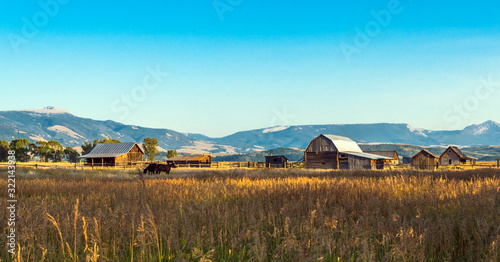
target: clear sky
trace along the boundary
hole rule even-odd
[[[1,110],[40,108],[49,105],[62,107],[79,116],[103,120],[109,119],[130,124],[217,136],[224,136],[238,131],[280,125],[371,123],[405,123],[428,129],[453,129],[490,120],[500,121],[500,21],[498,1],[452,1],[408,0],[394,1],[271,1],[227,0],[205,1],[104,1],[58,0],[25,1],[5,0],[0,2],[0,66]]]

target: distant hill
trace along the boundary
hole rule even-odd
[[[120,140],[124,142],[136,142],[141,143],[145,137],[154,137],[158,139],[160,147],[164,149],[180,148],[184,146],[189,146],[194,145],[194,139],[175,131],[167,129],[159,129],[145,128],[137,126],[127,125],[112,121],[99,121],[75,116],[64,109],[55,107],[48,107],[41,109],[14,111],[0,111],[0,140],[9,140],[20,138],[26,138],[32,141],[39,141],[56,140],[65,146],[80,146],[85,142],[108,137]]]
[[[248,153],[244,154],[238,154],[222,156],[216,156],[212,158],[212,161],[217,162],[265,162],[265,156],[274,155],[282,155],[286,157],[290,161],[298,161],[304,157],[304,150],[291,148],[278,148],[264,151]]]
[[[475,125],[469,126],[462,130],[452,131],[434,131],[416,128],[406,124],[361,124],[339,125],[317,125],[295,126],[285,126],[239,132],[225,137],[208,140],[222,144],[229,144],[236,147],[243,148],[261,148],[266,149],[280,147],[286,147],[305,148],[312,139],[320,134],[333,134],[348,137],[359,143],[383,143],[406,144],[425,146],[445,146],[449,145],[466,146],[475,146],[500,145],[500,124],[493,121],[488,121],[479,125]]]
[[[397,148],[399,144],[410,145],[417,145],[412,148],[405,147],[400,155],[409,156],[414,154],[420,147],[435,147],[451,145],[456,145],[462,147],[477,147],[482,153],[477,154],[482,157],[488,157],[495,151],[487,150],[481,151],[483,146],[500,145],[500,124],[493,121],[488,121],[481,124],[468,126],[462,130],[448,131],[434,131],[416,128],[406,124],[396,124],[382,123],[378,124],[320,125],[280,126],[238,132],[231,135],[219,138],[211,138],[203,134],[181,133],[170,129],[150,128],[124,124],[113,121],[101,121],[75,116],[65,109],[56,107],[47,107],[42,109],[35,109],[11,111],[0,111],[0,140],[10,140],[20,138],[27,138],[32,141],[45,140],[56,140],[65,146],[79,147],[85,142],[108,137],[127,142],[135,141],[139,143],[146,137],[153,137],[158,139],[161,150],[175,149],[182,154],[238,154],[255,152],[277,148],[306,148],[309,142],[315,137],[321,134],[332,134],[350,137],[355,141],[368,146],[390,148],[392,146],[381,144],[394,144],[392,148]]]

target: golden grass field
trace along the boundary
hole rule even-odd
[[[170,175],[142,176],[131,170],[104,170],[92,172],[88,170],[26,170],[17,172],[18,208],[17,240],[20,248],[18,257],[10,257],[6,251],[5,238],[1,240],[0,260],[39,261],[500,261],[500,169],[430,172],[404,170],[394,171],[312,171],[299,169],[279,170],[185,170],[175,170]],[[2,174],[0,197],[5,204],[7,197],[7,178]],[[1,208],[0,217],[8,217],[7,209]]]

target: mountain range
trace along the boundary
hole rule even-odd
[[[473,146],[500,145],[500,124],[494,121],[488,121],[481,124],[468,126],[462,130],[446,131],[435,131],[417,128],[407,124],[393,124],[387,123],[365,124],[280,126],[238,132],[231,135],[219,138],[213,138],[200,134],[183,133],[168,129],[150,128],[124,124],[110,120],[102,121],[79,117],[74,115],[62,108],[50,106],[42,109],[7,111],[0,111],[0,140],[10,140],[20,138],[27,138],[31,141],[46,140],[56,140],[65,146],[77,147],[88,141],[108,137],[124,141],[133,141],[140,142],[147,137],[153,137],[158,139],[160,151],[175,149],[184,154],[202,153],[221,154],[232,154],[253,152],[283,147],[294,148],[305,148],[312,139],[320,134],[334,134],[349,137],[360,144],[406,144],[424,146],[436,146],[457,145],[462,147]]]

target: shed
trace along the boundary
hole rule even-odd
[[[400,159],[398,154],[397,151],[364,151],[365,153],[369,153],[371,154],[383,156],[392,158],[391,164],[393,165],[397,165],[400,164]]]
[[[330,169],[385,169],[390,167],[392,158],[383,156],[366,153],[362,151],[358,144],[349,138],[335,135],[321,134],[310,142],[305,151],[305,168]]]
[[[135,164],[143,159],[144,152],[138,144],[134,142],[130,142],[126,143],[105,143],[97,144],[90,153],[82,156],[80,158],[86,158],[86,165],[97,166],[111,166],[126,165]]]
[[[403,164],[412,164],[412,157],[403,156]]]
[[[196,165],[203,164],[211,164],[212,155],[190,155],[188,156],[177,156],[170,158],[166,159],[167,163],[184,164]]]
[[[450,146],[441,154],[440,159],[440,165],[446,166],[451,165],[471,164],[472,165],[476,164],[477,158],[469,157],[462,152],[458,147],[454,146]]]
[[[271,155],[269,156],[265,156],[266,163],[266,167],[271,168],[286,168],[287,166],[288,159],[284,156],[280,155],[275,156]]]
[[[436,170],[439,165],[439,157],[436,155],[425,149],[423,149],[418,153],[414,156],[412,158],[412,167],[423,170]]]
[[[498,158],[497,161],[497,167],[500,167],[500,158]]]

